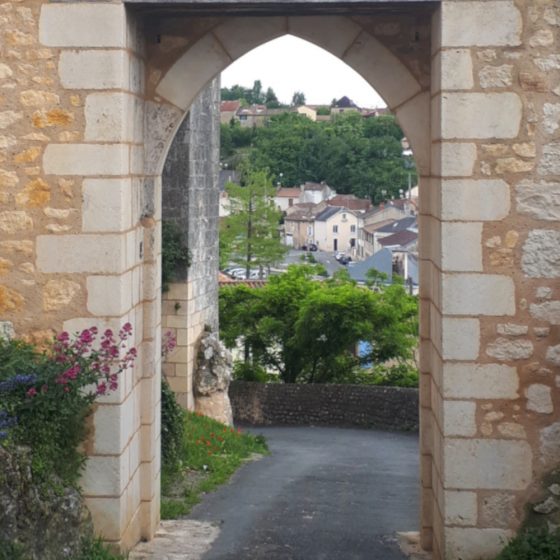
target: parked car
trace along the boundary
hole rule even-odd
[[[301,249],[305,251],[311,251],[313,252],[318,251],[318,246],[314,243],[312,243],[308,245],[302,245]]]

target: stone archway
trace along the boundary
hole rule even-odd
[[[423,540],[437,558],[491,558],[520,524],[524,502],[538,486],[538,479],[560,460],[557,437],[559,423],[558,366],[558,193],[560,189],[557,34],[560,16],[554,5],[523,0],[443,0],[439,2],[315,2],[226,4],[141,1],[126,3],[13,1],[0,4],[2,27],[0,83],[9,96],[0,95],[0,183],[4,208],[0,214],[2,272],[0,313],[20,333],[38,337],[52,330],[133,323],[140,356],[136,374],[129,374],[119,393],[101,402],[94,419],[95,435],[83,485],[98,529],[110,541],[126,549],[140,538],[151,538],[159,518],[159,430],[160,330],[159,259],[161,167],[172,136],[194,95],[231,60],[267,39],[290,32],[319,44],[352,65],[384,95],[412,141],[421,175],[421,372]]]

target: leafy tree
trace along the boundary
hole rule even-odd
[[[302,91],[297,91],[293,93],[291,105],[295,107],[299,106],[304,105],[306,104],[306,100],[305,95]]]
[[[391,359],[408,360],[416,343],[417,329],[417,298],[408,295],[401,285],[390,286],[377,293],[358,286],[346,276],[340,275],[326,282],[314,281],[313,276],[317,271],[315,267],[309,265],[292,266],[284,274],[271,277],[266,286],[256,289],[240,286],[222,288],[220,294],[220,312],[221,338],[231,348],[242,337],[247,347],[246,360],[256,366],[275,369],[285,383],[304,382],[313,383],[335,381],[351,377],[359,362],[353,351],[358,341],[371,341],[372,353],[365,360],[379,363]]]
[[[281,107],[281,105],[274,91],[271,87],[269,87],[266,92],[265,97],[265,103],[268,109],[273,109]]]
[[[242,177],[242,185],[229,182],[226,186],[231,206],[231,215],[224,220],[220,235],[222,259],[245,267],[248,278],[252,270],[258,270],[280,261],[288,249],[280,240],[279,225],[281,214],[275,207],[272,200],[274,189],[270,178],[266,171],[244,170]]]

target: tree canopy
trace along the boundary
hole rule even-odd
[[[256,104],[265,105],[269,108],[277,108],[282,106],[278,99],[276,94],[270,86],[264,92],[261,80],[255,80],[252,87],[248,88],[237,84],[229,88],[225,87],[221,88],[221,100],[240,100],[243,105],[249,105]]]
[[[279,225],[281,214],[275,207],[272,198],[275,190],[271,180],[266,171],[258,171],[247,169],[242,171],[241,186],[231,182],[226,185],[231,207],[231,214],[223,220],[220,233],[220,259],[223,265],[227,262],[237,264],[244,267],[248,278],[251,271],[267,267],[281,260],[289,248],[281,243],[279,232]]]
[[[353,351],[359,341],[371,342],[371,353],[361,359],[368,362],[381,363],[390,359],[407,360],[411,358],[417,335],[417,297],[408,295],[401,284],[388,286],[377,292],[357,285],[346,276],[340,275],[326,281],[313,280],[315,269],[310,265],[291,265],[286,273],[271,277],[265,286],[257,289],[241,286],[225,287],[220,289],[220,314],[221,336],[227,346],[234,347],[241,338],[249,351],[245,355],[257,367],[272,369],[278,372],[280,379],[286,383],[303,382],[311,383],[332,382],[358,374],[357,367],[360,360]]]
[[[297,185],[307,181],[325,181],[341,194],[353,194],[362,198],[370,198],[374,204],[391,197],[399,197],[399,189],[407,189],[409,171],[412,181],[416,180],[413,161],[402,153],[401,141],[403,133],[393,116],[381,116],[373,118],[363,118],[358,112],[349,112],[338,115],[332,120],[315,122],[302,115],[288,112],[271,118],[266,126],[241,133],[239,124],[222,125],[222,158],[231,158],[241,150],[254,168],[267,169],[273,177],[283,176],[283,185]]]

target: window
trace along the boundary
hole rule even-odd
[[[356,231],[356,227],[355,225],[351,225],[350,228],[351,233],[355,233]]]
[[[307,226],[307,235],[310,236],[311,236],[313,232],[312,230],[312,226]]]
[[[289,207],[292,207],[293,205],[293,198],[289,198],[288,200],[289,204]]]
[[[338,225],[333,225],[333,233],[338,233]]]

